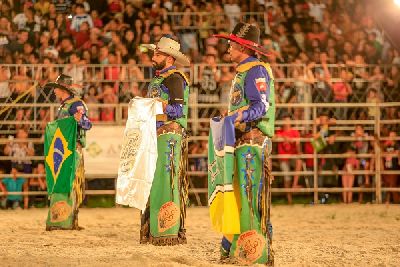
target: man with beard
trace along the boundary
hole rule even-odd
[[[142,214],[141,221],[140,243],[150,243],[154,245],[174,245],[186,243],[184,223],[186,212],[187,197],[186,164],[187,160],[186,137],[189,91],[189,83],[185,74],[174,65],[189,65],[189,60],[180,51],[180,44],[167,34],[162,37],[158,43],[144,46],[154,51],[152,61],[155,71],[155,77],[151,80],[148,90],[148,97],[157,99],[163,103],[163,114],[156,116],[158,158],[149,198],[146,209]]]

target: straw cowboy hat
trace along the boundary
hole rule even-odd
[[[75,84],[73,84],[73,78],[70,76],[64,74],[60,74],[57,78],[55,82],[50,82],[45,85],[54,89],[54,88],[58,88],[64,90],[68,92],[72,95],[76,96],[80,96],[81,92],[81,88],[79,85]]]
[[[217,34],[213,35],[214,37],[226,39],[234,42],[240,45],[263,55],[268,56],[270,55],[266,48],[260,45],[260,31],[258,27],[251,24],[240,22],[234,28],[231,34],[227,35],[223,34]]]
[[[183,66],[190,65],[190,62],[188,58],[181,52],[180,51],[180,44],[169,36],[163,36],[159,41],[157,44],[143,44],[142,46],[152,50],[161,52],[173,57],[176,61],[176,64],[183,65]]]

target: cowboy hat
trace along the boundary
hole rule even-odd
[[[169,36],[163,36],[159,41],[157,44],[142,44],[142,47],[145,47],[154,51],[158,51],[166,54],[173,57],[176,61],[177,64],[185,66],[190,64],[190,62],[188,58],[181,52],[180,51],[180,44]]]
[[[266,56],[270,55],[266,48],[260,45],[260,31],[258,27],[251,24],[240,22],[234,27],[233,31],[229,35],[221,34],[217,34],[213,35],[214,37],[226,39],[234,42],[244,47]]]
[[[80,94],[79,90],[77,90],[77,85],[73,84],[73,78],[70,76],[64,74],[60,74],[57,78],[55,82],[50,82],[45,85],[46,86],[53,88],[58,88],[64,90],[68,92],[72,95],[79,96]]]

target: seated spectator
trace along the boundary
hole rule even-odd
[[[342,185],[344,189],[350,189],[353,187],[354,183],[355,176],[353,173],[354,170],[359,170],[360,168],[360,161],[356,158],[355,151],[350,147],[347,151],[347,153],[346,153],[348,157],[345,162],[345,167],[344,165],[343,171],[346,173],[342,175]],[[352,191],[344,191],[342,192],[343,198],[343,202],[346,203],[352,203],[352,199],[353,193]]]
[[[23,197],[22,195],[9,195],[8,193],[14,192],[18,192],[22,193],[23,191],[27,191],[27,183],[26,179],[23,178],[18,176],[20,172],[17,167],[13,166],[11,172],[12,177],[3,178],[0,182],[2,185],[0,188],[2,189],[3,193],[7,194],[7,196],[5,200],[3,200],[2,205],[3,208],[9,208],[16,209],[21,208]],[[28,200],[27,196],[25,197],[24,198],[24,208],[27,209],[28,207]]]
[[[300,138],[300,134],[298,130],[293,129],[291,125],[291,114],[284,114],[282,118],[284,122],[282,129],[277,131],[276,136],[284,139],[285,140],[278,143],[278,155],[297,155],[301,153],[300,140],[292,140],[296,138]],[[302,163],[301,159],[291,158],[280,158],[280,167],[284,175],[284,188],[295,188],[299,187],[299,175],[293,175],[293,184],[292,181],[292,175],[288,175],[287,173],[293,170],[297,172],[301,171],[302,167]],[[287,193],[288,204],[292,203],[292,193]]]

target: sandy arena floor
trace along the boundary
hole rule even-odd
[[[204,208],[189,208],[187,226],[188,244],[172,247],[155,247],[151,245],[139,245],[139,214],[137,210],[125,208],[114,208],[112,209],[80,209],[80,223],[85,229],[81,231],[61,231],[45,232],[44,228],[47,209],[38,209],[11,211],[0,210],[0,266],[154,266],[218,266],[218,247],[220,236],[210,229],[208,210]],[[400,266],[400,206],[368,205],[355,205],[299,206],[273,206],[274,244],[276,266]]]

